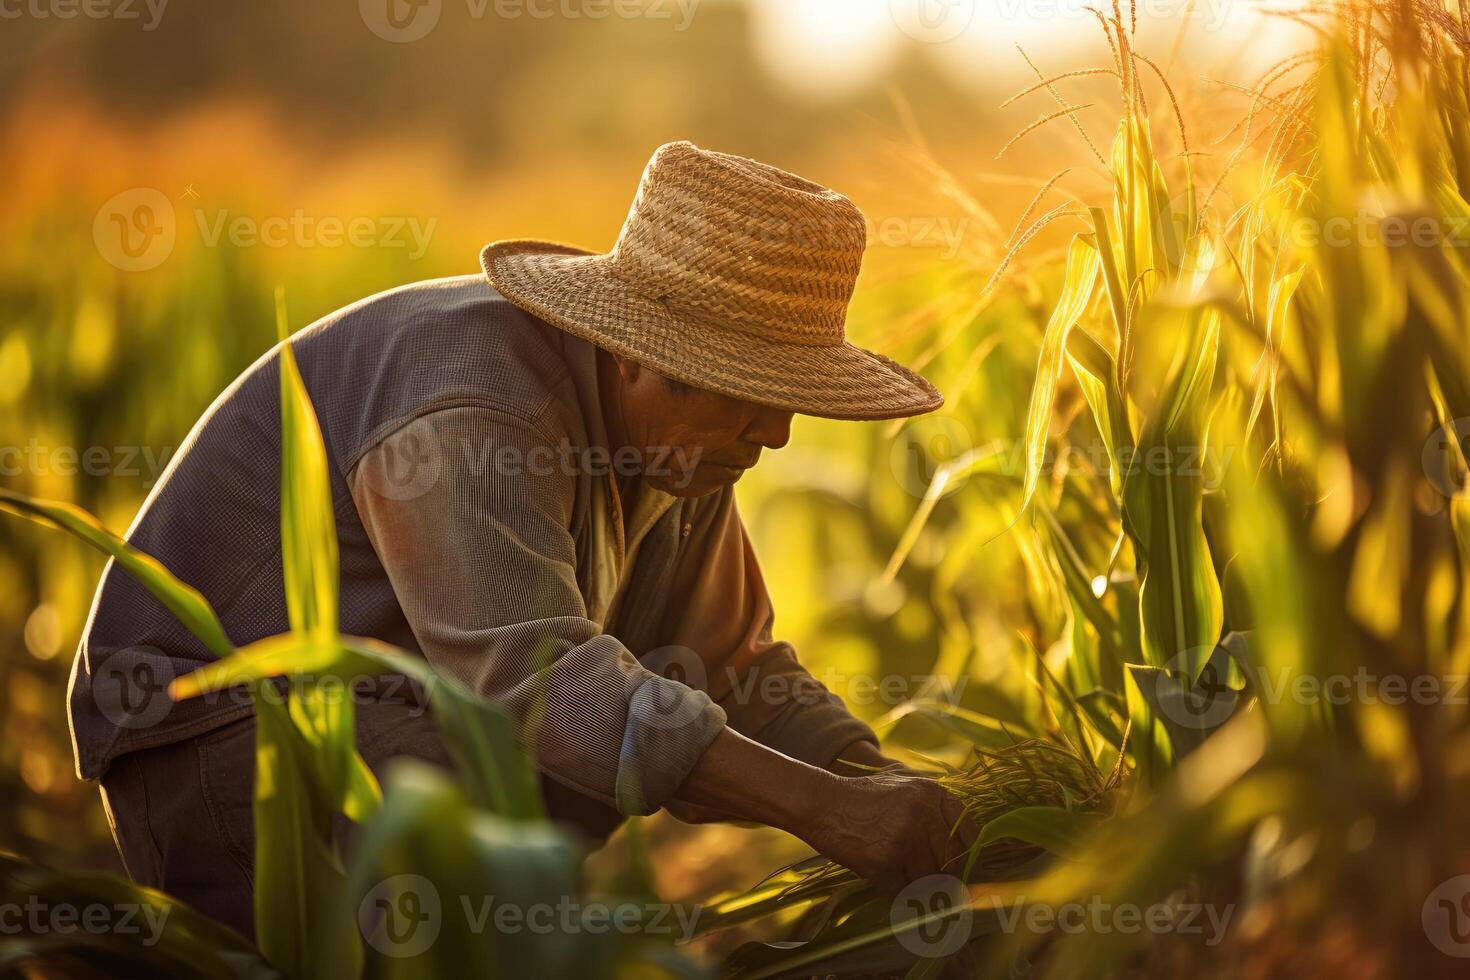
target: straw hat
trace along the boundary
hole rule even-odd
[[[921,376],[894,362],[844,341],[844,321],[867,240],[863,213],[846,197],[805,179],[745,158],[708,151],[683,141],[662,145],[652,157],[616,246],[607,255],[537,240],[498,241],[483,249],[482,264],[490,283],[512,303],[571,334],[674,379],[740,399],[810,415],[842,419],[882,419],[915,415],[939,408],[943,397]]]

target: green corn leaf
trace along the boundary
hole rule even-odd
[[[532,918],[532,910],[561,908],[577,891],[580,849],[555,826],[511,823],[476,810],[453,780],[433,767],[409,760],[394,767],[388,778],[387,802],[379,815],[363,831],[338,917],[361,926],[372,946],[385,954],[375,961],[375,976],[400,979],[434,976],[519,977],[611,977],[619,966],[628,966],[633,950],[622,929],[565,928],[559,914],[544,920]],[[526,913],[522,928],[497,929],[495,916],[506,906]]]
[[[331,656],[338,628],[339,558],[328,461],[320,428],[289,342],[283,339],[280,349],[282,435],[281,535],[287,605],[292,629]],[[340,801],[343,813],[360,820],[374,810],[381,797],[376,780],[354,747],[355,720],[352,699],[310,682],[296,685],[290,704],[290,716],[310,747],[309,757],[319,780]],[[288,331],[283,292],[277,291],[278,328],[283,337]],[[302,673],[299,663],[292,672]]]
[[[207,647],[218,656],[227,656],[233,649],[215,612],[199,592],[176,578],[157,560],[128,545],[123,539],[104,528],[91,514],[69,503],[35,499],[0,488],[0,510],[66,531],[105,554],[136,578]]]
[[[699,934],[719,930],[781,912],[787,912],[835,894],[867,891],[871,886],[846,869],[840,874],[812,874],[816,869],[827,867],[827,859],[818,855],[771,874],[754,887],[744,892],[720,897],[703,906],[697,927]]]
[[[1162,669],[1129,663],[1125,668],[1125,691],[1130,727],[1129,751],[1135,761],[1135,777],[1146,787],[1155,788],[1164,781],[1173,764],[1174,754],[1172,742],[1162,717],[1153,709],[1150,698],[1145,695],[1144,688],[1155,684],[1156,673]]]
[[[287,606],[292,629],[323,638],[333,636],[338,628],[338,547],[328,461],[317,419],[288,340],[279,346],[282,430],[281,480],[281,534]],[[280,330],[285,331],[284,299],[277,295]]]
[[[924,718],[941,726],[981,749],[1000,749],[1014,745],[1017,739],[1001,725],[979,713],[955,704],[937,701],[911,701],[898,706],[884,718],[880,728],[885,732],[904,719],[910,717]]]
[[[1026,468],[1021,505],[1022,512],[1029,504],[1038,484],[1058,384],[1069,333],[1083,315],[1092,297],[1099,267],[1098,248],[1081,236],[1075,236],[1069,246],[1062,290],[1045,329],[1027,416],[1026,431]]]
[[[1176,760],[1194,751],[1232,715],[1241,698],[1241,692],[1225,683],[1217,683],[1212,676],[1199,684],[1191,680],[1188,672],[1138,665],[1128,665],[1131,679],[1135,682],[1138,695],[1148,704],[1150,716],[1162,726],[1169,745],[1168,757]]]
[[[1092,586],[1093,577],[1085,567],[1073,544],[1049,507],[1038,507],[1039,522],[1051,547],[1051,554],[1061,571],[1064,584],[1070,600],[1097,632],[1105,654],[1110,659],[1127,660],[1119,623],[1105,607]]]
[[[1306,270],[1303,268],[1274,280],[1270,286],[1266,330],[1268,349],[1263,359],[1261,376],[1257,381],[1247,422],[1246,433],[1248,438],[1254,429],[1268,393],[1274,391],[1274,383],[1280,356],[1279,351],[1283,343],[1287,318],[1297,288]]]
[[[354,921],[333,915],[345,890],[346,877],[333,844],[329,801],[317,779],[308,747],[283,707],[275,703],[272,693],[261,691],[255,699],[257,740],[254,821],[256,843],[254,893],[257,940],[266,959],[292,978],[333,975],[358,976],[363,955]]]
[[[508,818],[530,820],[544,817],[537,774],[518,745],[514,721],[498,706],[435,672],[425,660],[369,638],[339,637],[334,644],[319,644],[293,633],[256,642],[233,655],[175,680],[169,689],[172,697],[183,698],[294,672],[329,676],[342,683],[386,673],[400,674],[420,683],[429,693],[433,718],[475,804]]]
[[[1117,263],[1116,253],[1112,243],[1106,215],[1102,208],[1089,208],[1101,266],[1102,276],[1113,317],[1115,329],[1120,339],[1120,348],[1117,367],[1120,373],[1118,381],[1119,390],[1124,389],[1122,373],[1126,372],[1127,339],[1129,331],[1128,296]]]
[[[18,909],[39,900],[50,907],[86,910],[88,927],[33,935],[8,935],[0,949],[0,976],[143,976],[173,980],[263,980],[280,976],[243,937],[171,896],[111,875],[54,871],[12,854],[0,852],[0,905]],[[95,928],[92,909],[106,910],[107,928]],[[79,975],[85,962],[90,969]]]
[[[1114,711],[1123,712],[1126,708],[1126,704],[1114,690],[1100,688],[1084,692],[1076,696],[1076,701],[1080,708],[1087,713],[1093,727],[1115,751],[1122,748],[1124,743],[1124,731],[1118,725],[1113,716]],[[1120,680],[1119,688],[1123,687]]]
[[[1116,383],[1117,367],[1112,355],[1085,331],[1073,330],[1069,339],[1067,355],[1108,454],[1111,465],[1109,475],[1114,495],[1121,495],[1123,469],[1119,459],[1119,447],[1132,447],[1133,438],[1125,404]]]
[[[1099,816],[1055,807],[1035,806],[1020,808],[1006,812],[986,823],[972,847],[977,851],[998,840],[1010,838],[1040,847],[1055,855],[1067,857],[1076,853],[1079,843],[1098,822]]]
[[[1185,335],[1161,398],[1146,423],[1124,481],[1125,528],[1130,532],[1139,561],[1140,583],[1139,601],[1143,648],[1149,663],[1161,667],[1183,651],[1216,644],[1223,624],[1223,600],[1202,524],[1203,480],[1210,383],[1214,373],[1220,318],[1215,310],[1186,310],[1192,328]]]

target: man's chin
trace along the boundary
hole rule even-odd
[[[676,497],[687,498],[703,497],[721,490],[736,483],[745,472],[743,468],[725,466],[714,464],[699,465],[692,473],[645,478],[656,489]]]

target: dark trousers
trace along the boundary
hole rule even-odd
[[[255,721],[251,716],[176,744],[123,755],[115,760],[101,781],[102,798],[120,855],[130,877],[139,884],[159,889],[253,939],[254,856],[253,807],[255,756]],[[453,772],[451,761],[430,715],[399,705],[368,703],[357,705],[357,746],[367,764],[381,780],[390,760],[412,757]],[[600,846],[623,819],[614,809],[543,778],[543,788],[550,817],[571,826],[591,846]],[[346,846],[351,824],[338,815],[339,836]]]

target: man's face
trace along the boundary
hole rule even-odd
[[[734,483],[756,462],[763,448],[778,449],[788,443],[792,413],[747,402],[691,386],[666,380],[650,370],[620,359],[617,363],[622,389],[621,409],[630,440],[644,455],[644,480],[657,489],[679,497],[700,497]]]

